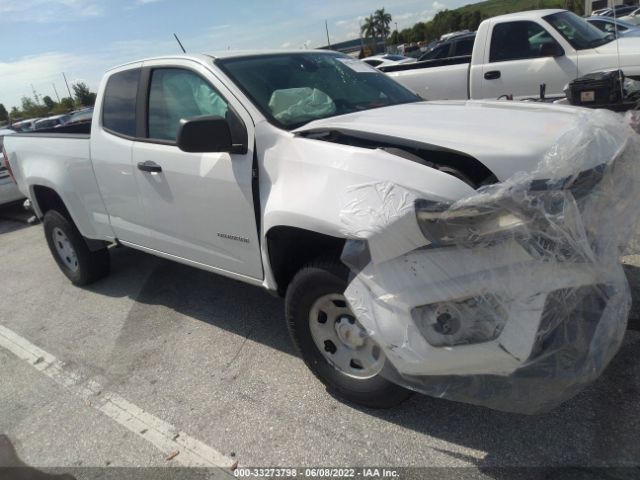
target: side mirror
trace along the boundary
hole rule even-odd
[[[554,42],[549,43],[543,43],[540,47],[540,57],[559,57],[564,55],[565,53],[562,47]]]
[[[177,146],[183,151],[193,153],[218,152],[228,152],[232,153],[236,151],[236,147],[233,143],[231,129],[226,119],[219,116],[200,116],[181,120],[177,135]]]

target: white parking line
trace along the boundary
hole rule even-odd
[[[0,345],[60,385],[82,398],[85,403],[149,442],[163,452],[167,458],[189,467],[203,467],[234,468],[237,462],[209,446],[129,402],[118,394],[104,391],[101,385],[92,379],[86,379],[64,368],[64,363],[6,327],[0,325]]]

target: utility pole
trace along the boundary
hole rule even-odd
[[[53,88],[57,98],[59,104],[61,102],[60,99],[59,95],[56,88],[55,83],[52,83]]]
[[[31,84],[32,92],[36,102],[36,104],[40,104],[39,96],[38,95],[33,85],[34,84]]]
[[[70,90],[65,73],[63,71],[62,74],[66,85],[67,91],[68,89],[69,96],[73,102],[73,97]]]
[[[325,20],[325,30],[326,28],[327,41],[329,49],[333,49],[332,48],[329,36],[327,20]]]

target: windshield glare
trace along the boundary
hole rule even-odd
[[[294,53],[240,57],[217,60],[216,64],[231,78],[267,117],[271,122],[285,129],[294,129],[313,120],[380,107],[418,101],[419,97],[364,62],[336,53],[302,52]]]
[[[603,32],[582,18],[571,12],[561,12],[544,17],[545,20],[556,30],[577,50],[579,50],[597,47],[613,40],[613,36]]]

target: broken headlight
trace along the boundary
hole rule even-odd
[[[418,224],[424,236],[435,245],[439,246],[454,245],[466,245],[482,243],[498,239],[526,225],[528,221],[519,214],[495,205],[485,205],[466,207],[458,209],[450,209],[452,205],[420,199],[415,202],[416,217]]]

